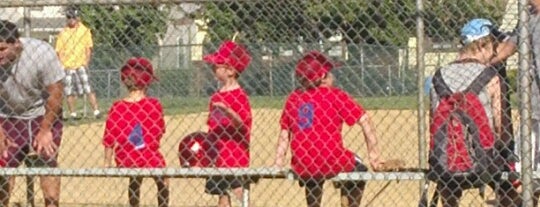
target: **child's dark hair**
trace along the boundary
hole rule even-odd
[[[9,21],[5,20],[1,20],[0,23],[0,42],[13,43],[17,42],[18,38],[19,40],[20,35],[18,31],[17,26],[13,23]]]

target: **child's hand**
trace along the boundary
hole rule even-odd
[[[273,167],[278,168],[284,168],[284,164],[283,159],[276,159],[273,165]]]
[[[225,103],[221,102],[215,102],[211,105],[214,107],[224,110],[226,110],[228,107]]]
[[[272,167],[276,169],[278,169],[276,170],[281,173],[285,173],[289,170],[285,168],[284,164],[283,159],[276,159]]]
[[[106,168],[112,168],[113,166],[112,161],[110,160],[105,159],[104,162],[103,167]]]
[[[380,159],[378,154],[372,153],[370,153],[369,156],[369,160],[371,168],[375,171],[377,171],[381,168],[382,168],[385,162],[384,160]]]

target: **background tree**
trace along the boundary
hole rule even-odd
[[[210,20],[209,28],[211,40],[218,40],[230,38],[237,31],[241,31],[250,42],[264,41],[283,42],[296,42],[300,39],[307,42],[315,42],[339,33],[343,34],[347,43],[361,43],[400,46],[406,45],[409,38],[415,36],[416,28],[416,0],[374,0],[370,1],[356,0],[343,0],[339,1],[321,0],[303,1],[299,0],[279,1],[274,1],[248,1],[208,3],[203,18]],[[500,23],[505,8],[506,0],[481,0],[477,1],[463,0],[433,0],[435,1],[425,1],[426,14],[425,12],[426,34],[437,41],[452,41],[457,37],[460,27],[469,19],[476,17],[487,18]]]
[[[505,0],[481,0],[477,1],[461,0],[436,0],[434,1],[426,1],[426,30],[427,35],[437,41],[451,41],[459,37],[459,29],[469,20],[473,18],[484,18],[489,19],[497,24],[501,24],[507,1]]]
[[[157,35],[166,30],[166,16],[156,5],[140,5],[104,6],[87,5],[81,6],[82,20],[92,31],[94,43],[94,52],[93,63],[94,67],[104,69],[114,68],[123,62],[128,56],[143,56],[152,57],[156,52],[158,48],[158,40]]]

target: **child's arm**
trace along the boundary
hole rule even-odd
[[[116,126],[117,120],[116,122],[117,114],[113,112],[115,112],[115,104],[113,104],[113,105],[109,111],[107,117],[102,143],[104,147],[104,161],[103,166],[106,167],[110,167],[114,166],[112,164],[113,148],[115,144],[115,134],[119,134],[118,128]]]
[[[504,133],[502,127],[502,105],[500,85],[500,81],[499,76],[495,76],[488,84],[487,89],[491,99],[491,106],[493,114],[495,131],[496,133],[499,137]]]
[[[512,55],[517,51],[517,45],[512,41],[508,40],[501,43],[499,43],[497,48],[496,49],[497,51],[496,56],[491,59],[491,64],[493,64],[494,65],[504,61]]]
[[[290,134],[288,130],[282,130],[279,136],[278,142],[277,144],[276,157],[274,165],[276,167],[282,168],[284,165],[284,160],[289,146]]]
[[[375,170],[379,169],[383,163],[380,159],[380,153],[377,146],[377,138],[375,134],[375,130],[372,126],[371,120],[368,115],[369,114],[365,114],[358,120],[358,124],[362,127],[364,136],[366,141],[368,152],[369,161],[372,168]]]
[[[164,135],[166,131],[166,127],[164,117],[163,107],[161,103],[162,102],[157,101],[156,105],[157,113],[157,125],[160,129],[159,134],[160,132],[159,137],[163,136],[163,133]]]
[[[224,113],[225,111],[226,116],[230,118],[234,127],[239,127],[243,126],[243,122],[242,119],[238,113],[237,113],[225,104],[226,103],[220,102],[216,102],[212,104],[212,106],[221,109]]]
[[[113,148],[109,147],[105,147],[104,156],[104,167],[111,167],[113,166],[112,161],[113,152]]]

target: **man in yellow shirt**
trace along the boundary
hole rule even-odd
[[[91,56],[93,44],[91,31],[81,22],[79,17],[80,11],[75,8],[68,8],[66,11],[67,25],[58,35],[56,43],[56,52],[65,70],[66,74],[64,82],[65,86],[64,91],[67,98],[67,102],[70,118],[77,118],[77,114],[75,111],[75,102],[77,95],[87,94],[95,117],[99,118],[101,114],[98,108],[96,96],[89,83],[87,71]]]

